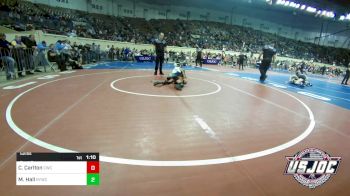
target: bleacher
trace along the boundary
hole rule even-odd
[[[37,41],[47,41],[48,44],[54,43],[58,40],[63,40],[67,39],[80,44],[88,44],[97,43],[101,45],[101,48],[105,48],[109,45],[113,45],[121,49],[127,47],[138,50],[149,50],[153,48],[150,44],[159,32],[164,32],[166,40],[172,51],[177,51],[185,53],[190,52],[194,52],[196,46],[200,46],[208,52],[219,54],[224,47],[227,54],[233,55],[240,52],[256,53],[260,51],[262,46],[267,43],[275,43],[278,51],[278,56],[288,59],[301,59],[310,61],[323,67],[322,63],[340,65],[347,65],[350,58],[348,49],[327,47],[298,41],[282,37],[272,34],[244,27],[216,22],[177,20],[153,19],[148,21],[142,18],[117,17],[99,14],[93,14],[80,11],[39,4],[35,4],[25,1],[5,1],[0,4],[0,24],[4,26],[8,29],[12,29],[18,31],[28,31],[36,29]],[[15,34],[9,34],[9,40],[12,40]]]

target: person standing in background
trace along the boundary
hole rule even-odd
[[[26,59],[24,58],[25,56],[26,45],[22,42],[21,37],[18,35],[16,35],[14,40],[11,43],[14,48],[13,49],[13,57],[15,60],[17,64],[18,72],[18,76],[20,77],[24,77],[24,69],[26,66]]]
[[[164,38],[164,33],[161,32],[159,35],[159,38],[154,41],[155,50],[156,54],[156,60],[154,76],[155,74],[156,76],[159,68],[159,73],[160,75],[164,75],[162,71],[162,67],[164,62],[164,54],[167,46],[165,41]]]
[[[131,52],[129,48],[127,46],[123,51],[123,59],[124,61],[128,61],[129,60],[129,56]]]
[[[30,71],[41,72],[40,70],[36,69],[35,70],[34,63],[34,52],[37,47],[37,42],[36,44],[35,36],[32,34],[28,36],[30,37],[26,37],[24,36],[21,38],[23,43],[25,44],[27,49],[29,49],[25,54],[26,56],[24,57],[29,59],[29,64],[27,68],[26,66],[26,75],[29,75],[34,73]]]
[[[46,70],[46,66],[49,66],[50,64],[48,60],[47,61],[45,54],[46,56],[46,51],[48,47],[47,46],[45,41],[43,41],[37,45],[38,53],[35,59],[35,67],[37,68],[39,64],[42,66],[44,66],[45,72]]]
[[[196,67],[199,63],[200,67],[202,67],[202,60],[203,56],[202,53],[202,49],[198,46],[197,45],[196,52],[196,61],[195,59]]]
[[[70,46],[70,41],[66,40],[63,40],[62,43],[63,48],[60,53],[62,56],[63,54],[64,60],[64,62],[68,62],[70,57],[70,53],[72,49],[71,44]]]
[[[11,51],[9,50],[13,48],[13,47],[10,42],[9,43],[6,39],[6,35],[2,33],[0,33],[0,59],[3,63],[6,69],[6,75],[7,80],[15,79],[15,69],[14,71],[15,60],[11,57],[10,53]]]
[[[244,70],[244,61],[247,60],[247,56],[245,54],[241,53],[240,54],[238,57],[238,62],[239,70],[240,70],[242,66],[242,70]]]
[[[64,49],[65,46],[61,40],[58,40],[54,46],[50,48],[50,50],[48,52],[48,56],[51,56],[53,61],[57,62],[58,66],[61,72],[62,71],[66,71],[66,59],[63,53],[62,53]]]
[[[109,49],[108,54],[108,56],[111,61],[114,61],[115,51],[114,45],[111,45],[113,46]]]
[[[346,72],[343,79],[341,84],[348,85],[348,83],[347,83],[349,79],[350,75],[350,64],[349,64],[346,70]]]
[[[97,61],[100,61],[101,59],[101,47],[99,43],[96,48],[96,52],[95,50],[96,54],[97,58],[96,56]]]

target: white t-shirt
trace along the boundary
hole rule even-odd
[[[176,67],[172,70],[172,74],[178,74],[182,72],[182,69],[180,67]]]

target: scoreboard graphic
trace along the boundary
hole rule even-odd
[[[16,185],[73,185],[98,186],[100,181],[99,153],[42,153],[22,152],[18,152],[16,158]]]

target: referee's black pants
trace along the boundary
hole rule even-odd
[[[238,62],[239,67],[239,71],[241,68],[241,66],[243,71],[244,69],[244,62],[240,60]]]
[[[262,60],[262,62],[260,66],[259,65],[259,70],[261,74],[260,79],[261,82],[265,81],[265,80],[267,77],[266,72],[267,74],[267,71],[269,68],[271,64],[271,60]]]
[[[198,63],[199,64],[201,68],[202,66],[202,61],[201,57],[197,57],[195,61],[197,67]]]
[[[162,55],[158,55],[157,53],[156,58],[155,63],[156,61],[155,68],[155,73],[157,73],[159,67],[160,73],[162,73],[162,68],[164,61],[164,54]]]
[[[343,79],[341,84],[346,84],[347,86],[350,75],[348,72],[347,75],[346,73]]]

